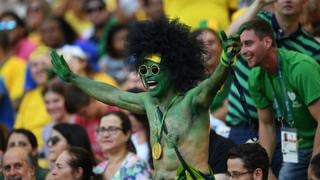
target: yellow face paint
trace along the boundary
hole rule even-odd
[[[144,59],[154,62],[160,64],[161,60],[161,56],[158,54],[149,54],[145,56]]]

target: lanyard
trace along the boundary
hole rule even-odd
[[[277,61],[278,59],[278,71],[280,88],[281,88],[283,96],[285,96],[285,104],[287,115],[287,120],[288,124],[292,127],[294,123],[292,109],[290,106],[289,99],[287,91],[282,74],[281,58],[278,55]],[[276,97],[274,88],[270,78],[270,76],[268,76],[272,89],[273,102],[273,106],[276,111],[276,116],[278,120],[282,122],[285,116],[284,114],[286,113],[282,112],[282,108],[280,108],[280,106],[279,102]]]

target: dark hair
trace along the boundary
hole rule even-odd
[[[78,34],[76,32],[66,20],[65,21],[63,17],[52,16],[48,16],[44,22],[48,22],[53,21],[51,22],[56,22],[61,30],[64,36],[64,38],[67,44],[73,44],[76,39],[78,38]]]
[[[28,140],[32,147],[32,149],[37,149],[38,147],[38,143],[36,137],[30,130],[20,128],[18,129],[14,129],[10,131],[7,137],[7,144],[8,142],[8,141],[12,134],[16,133],[17,134],[21,134],[25,136]]]
[[[315,177],[320,179],[320,153],[319,153],[315,155],[311,160],[310,164],[312,169],[315,176]]]
[[[144,21],[135,23],[130,29],[128,36],[128,50],[130,55],[134,55],[135,59],[135,64],[136,70],[143,63],[145,55],[152,53],[157,53],[161,55],[161,64],[169,70],[170,76],[170,83],[174,83],[176,89],[181,92],[184,92],[196,86],[205,76],[205,71],[202,53],[202,49],[199,43],[190,33],[190,27],[180,23],[177,19],[170,21],[165,17],[164,17],[151,21]]]
[[[0,47],[3,51],[7,52],[5,51],[9,51],[7,50],[10,49],[10,45],[8,33],[5,31],[0,31]]]
[[[234,159],[238,158],[242,160],[245,168],[250,172],[254,172],[257,168],[261,168],[263,173],[263,180],[267,180],[268,178],[269,163],[269,159],[266,151],[260,144],[256,143],[248,143],[246,144],[241,144],[230,149],[230,150],[227,156],[227,159]]]
[[[61,123],[54,125],[53,129],[57,131],[66,139],[68,144],[71,146],[80,147],[85,149],[91,153],[92,155],[92,151],[89,138],[87,133],[84,128],[83,128],[79,125],[75,124]]]
[[[82,168],[83,170],[82,180],[87,180],[91,179],[94,175],[92,170],[93,168],[96,164],[95,160],[92,154],[85,149],[84,149],[80,147],[71,147],[66,150],[66,151],[70,158],[68,162],[69,166],[71,166],[71,167],[73,171],[79,168]]]
[[[7,140],[8,130],[4,125],[5,124],[0,123],[0,151],[5,152],[7,144]]]
[[[46,85],[42,91],[42,95],[45,96],[45,94],[49,92],[53,92],[58,94],[64,97],[65,97],[66,90],[65,89],[65,84],[60,82],[53,82],[49,83],[47,86]]]
[[[122,55],[117,53],[115,49],[113,43],[114,45],[114,38],[117,33],[123,30],[129,30],[129,26],[127,24],[121,23],[120,24],[116,24],[111,27],[108,32],[106,38],[106,53],[110,55],[111,57],[118,58]]]
[[[275,33],[274,33],[273,29],[269,23],[261,19],[253,19],[253,20],[243,23],[240,28],[243,32],[243,30],[253,30],[257,36],[260,40],[264,38],[265,37],[270,37],[272,40],[272,46],[275,47],[276,47]]]
[[[121,121],[121,127],[124,134],[126,134],[130,131],[132,131],[132,128],[131,123],[128,116],[123,112],[119,110],[115,110],[117,111],[110,111],[105,114],[101,116],[99,124],[99,127],[101,123],[101,119],[106,116],[113,115],[118,116]],[[136,153],[136,150],[133,144],[133,143],[129,137],[129,139],[127,143],[127,149],[132,152]]]
[[[90,103],[91,97],[86,94],[79,88],[73,85],[66,85],[65,99],[65,103],[67,112],[72,113],[70,114],[76,113],[82,108],[86,106]]]

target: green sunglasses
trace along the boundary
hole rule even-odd
[[[158,65],[154,64],[152,65],[149,67],[148,67],[145,65],[143,65],[139,66],[138,70],[139,74],[143,75],[147,74],[148,70],[149,71],[154,75],[155,75],[159,74],[160,70],[160,67]]]

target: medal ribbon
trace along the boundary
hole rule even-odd
[[[164,126],[164,121],[166,117],[167,113],[171,107],[177,99],[177,98],[179,95],[178,93],[171,101],[167,107],[164,114],[161,119],[160,122],[160,130],[159,134],[157,131],[156,133],[156,137],[158,142],[160,142],[161,141],[163,128],[164,127],[163,124]],[[159,109],[159,107],[156,108]]]

